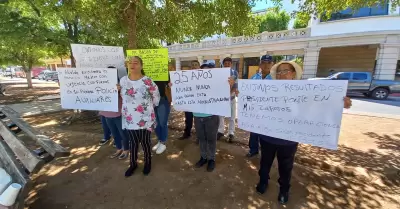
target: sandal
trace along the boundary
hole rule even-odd
[[[116,152],[110,156],[111,159],[115,158],[121,155],[122,153],[122,151],[118,151]]]
[[[117,158],[120,160],[126,159],[127,158],[129,154],[126,152],[122,152],[122,154]]]

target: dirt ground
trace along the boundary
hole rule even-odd
[[[176,139],[181,135],[182,117],[179,113],[173,112],[170,119],[171,126],[166,152],[161,155],[153,155],[153,168],[149,176],[142,176],[142,161],[135,173],[130,179],[123,176],[129,162],[107,158],[115,149],[110,145],[99,147],[97,142],[102,138],[100,121],[96,119],[78,121],[69,126],[60,125],[61,121],[69,114],[64,112],[24,118],[32,125],[72,152],[70,157],[55,160],[45,166],[39,173],[32,176],[34,187],[26,200],[26,207],[35,209],[84,208],[108,209],[117,208],[242,208],[286,208],[290,209],[333,208],[398,209],[400,205],[400,188],[399,177],[396,173],[400,164],[400,131],[397,120],[350,115],[344,115],[343,119],[339,150],[333,151],[302,145],[299,149],[292,178],[291,198],[287,206],[281,206],[277,203],[278,183],[277,166],[271,169],[271,180],[267,193],[263,195],[255,194],[254,188],[258,180],[258,158],[248,159],[243,156],[247,153],[246,141],[249,134],[241,130],[236,135],[238,140],[234,145],[218,141],[218,149],[216,170],[212,173],[206,172],[205,168],[197,169],[192,167],[199,157],[199,150],[193,139],[182,141]],[[359,178],[352,173],[329,169],[318,162],[325,162],[330,165],[338,165],[363,170],[375,178]]]

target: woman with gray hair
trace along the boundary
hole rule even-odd
[[[278,197],[278,201],[282,204],[288,203],[289,197],[291,174],[293,167],[295,154],[297,150],[298,142],[290,141],[283,139],[268,136],[264,135],[260,135],[261,155],[259,174],[260,179],[256,189],[258,193],[263,194],[267,190],[270,170],[276,155],[277,156],[279,175],[278,181],[280,185],[280,191]],[[271,69],[270,74],[273,80],[300,80],[303,74],[303,70],[297,63],[289,61],[283,61],[274,65]],[[351,102],[350,98],[346,97],[344,99],[344,108],[351,108]]]

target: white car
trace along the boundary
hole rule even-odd
[[[43,70],[45,71],[40,72],[37,77],[38,77],[39,80],[45,80],[47,72],[48,73],[53,71],[47,70]]]

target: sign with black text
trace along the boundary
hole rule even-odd
[[[57,70],[60,83],[61,106],[65,109],[71,109],[94,110],[118,112],[118,91],[116,86],[117,84],[117,72],[115,69],[105,68],[58,68]]]
[[[110,66],[117,68],[124,68],[125,64],[125,58],[124,54],[123,47],[113,46],[90,45],[80,44],[71,44],[72,52],[74,58],[76,63],[77,68],[81,67],[92,68],[106,68]]]
[[[229,117],[231,116],[230,95],[230,88],[228,80],[230,76],[230,68],[212,68],[214,69],[193,70],[175,71],[170,73],[172,88],[171,90],[174,107],[176,110],[216,115]]]
[[[245,80],[239,79],[238,88],[240,93],[238,99],[238,127],[244,130],[264,135],[330,149],[337,149],[339,135],[344,104],[344,100],[347,90],[347,81],[315,80]]]

